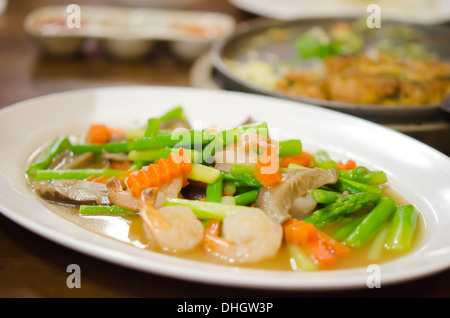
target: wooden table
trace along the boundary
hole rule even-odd
[[[38,298],[61,297],[65,298],[118,297],[128,298],[149,297],[168,298],[181,297],[262,297],[266,298],[291,297],[298,298],[307,297],[450,297],[450,270],[411,282],[375,289],[317,292],[279,292],[275,291],[221,287],[171,279],[141,272],[111,264],[71,250],[41,237],[23,228],[1,215],[0,222],[0,298]],[[50,93],[82,88],[130,84],[189,86],[190,63],[179,61],[165,51],[155,52],[149,57],[137,62],[115,61],[100,54],[64,60],[49,59],[41,56],[37,47],[25,34],[22,27],[23,19],[28,12],[42,5],[55,4],[69,4],[73,1],[36,1],[14,0],[9,3],[8,11],[0,18],[0,108],[30,98]],[[196,9],[215,11],[231,14],[239,21],[253,17],[231,6],[227,1],[213,1],[202,2]],[[82,271],[81,288],[68,288],[65,281],[69,275],[66,271],[68,264],[79,264]],[[93,4],[107,4],[107,1],[89,1]],[[81,5],[87,1],[75,1]]]

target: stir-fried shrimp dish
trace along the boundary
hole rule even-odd
[[[232,266],[297,271],[317,271],[356,267],[395,259],[413,250],[420,240],[421,214],[417,209],[390,188],[386,172],[379,170],[372,170],[348,158],[337,160],[323,149],[304,149],[301,139],[276,140],[271,136],[267,122],[248,121],[233,128],[220,129],[216,127],[192,129],[183,107],[179,106],[157,117],[149,118],[144,127],[129,129],[109,126],[105,123],[95,123],[78,135],[58,136],[37,150],[31,157],[25,173],[30,187],[42,202],[55,211],[83,226],[87,223],[106,222],[107,226],[96,227],[94,231],[154,252],[200,261]],[[128,241],[112,230],[117,221],[124,221]]]

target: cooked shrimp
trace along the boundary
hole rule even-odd
[[[154,205],[157,199],[158,188],[150,188],[143,191],[141,196],[139,213],[146,227],[150,232],[160,247],[164,250],[170,252],[179,252],[191,250],[201,243],[203,238],[204,230],[202,223],[194,214],[190,208],[181,206],[169,206],[158,209]]]
[[[258,155],[257,150],[265,151],[269,148],[273,148],[273,154],[278,153],[278,143],[262,135],[254,134],[244,134],[238,142],[228,145],[224,150],[216,152],[215,156],[216,168],[228,172],[232,164],[251,165],[256,165],[258,160]]]
[[[207,226],[205,230],[204,247],[218,257],[232,263],[247,263],[256,262],[268,258],[273,257],[280,248],[282,240],[282,229],[281,225],[274,221],[260,209],[256,208],[242,212],[226,217],[222,224],[222,237],[219,236],[220,230],[220,222],[211,221]]]
[[[139,210],[139,200],[134,197],[130,191],[124,189],[124,188],[118,178],[111,178],[107,180],[106,185],[108,191],[108,195],[111,202],[113,204],[126,209],[137,211]]]
[[[277,148],[278,144],[273,140],[269,138],[262,135],[256,134],[245,134],[243,135],[242,135],[240,140],[236,144],[238,150],[242,150],[247,152],[253,150],[261,150],[263,151],[269,148],[269,147],[273,147]]]
[[[130,190],[125,190],[119,180],[115,178],[110,178],[106,183],[109,198],[112,204],[131,210],[138,211],[140,206],[140,200],[132,195]],[[163,203],[166,198],[177,198],[182,188],[183,184],[182,178],[176,178],[169,183],[162,185],[159,189],[156,200],[155,207],[157,208],[162,207]]]
[[[159,187],[159,188],[155,204],[155,207],[158,208],[162,207],[165,199],[168,198],[176,198],[178,197],[183,186],[183,179],[181,178],[178,178],[174,179],[170,182]]]

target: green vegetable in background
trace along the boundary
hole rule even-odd
[[[340,54],[342,45],[339,41],[330,41],[326,43],[317,38],[309,36],[301,36],[295,41],[294,45],[300,59],[305,60],[313,58],[319,58],[321,59],[330,56]]]

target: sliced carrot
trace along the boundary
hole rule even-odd
[[[111,138],[121,136],[125,133],[122,129],[117,129],[109,127],[103,124],[92,124],[89,128],[86,138],[86,142],[93,144],[103,144],[109,141]]]
[[[283,224],[284,231],[286,240],[292,241],[294,243],[301,245],[305,244],[313,240],[317,240],[317,235],[313,224],[300,221],[295,219],[291,219]]]
[[[120,180],[121,179],[124,180],[125,179],[131,174],[139,170],[135,169],[131,169],[129,170],[128,170],[124,172],[123,172],[118,176]]]
[[[126,170],[127,170],[132,166],[132,162],[128,161],[119,162],[117,161],[111,161],[110,164],[109,163],[111,169]]]
[[[182,177],[189,173],[191,171],[192,167],[189,154],[181,147],[178,154],[171,153],[167,159],[163,158],[159,159],[156,163],[150,164],[147,168],[141,169],[128,175],[128,179],[126,181],[126,185],[135,197],[138,197],[144,189],[152,187],[159,187],[164,184],[169,183],[172,179]]]
[[[278,153],[274,149],[273,147],[268,147],[262,155],[258,159],[255,174],[255,178],[265,187],[267,187],[275,185],[282,181],[281,168],[280,170]]]
[[[312,241],[307,243],[302,246],[310,256],[314,263],[316,263],[320,268],[325,269],[330,269],[334,267],[336,262],[336,258],[335,257],[324,242],[320,240],[315,240],[317,241]]]
[[[283,157],[281,163],[281,167],[286,168],[292,163],[306,167],[311,167],[313,163],[313,155],[309,153],[304,151],[299,155],[290,156],[286,157]]]
[[[283,223],[284,236],[286,240],[299,245],[307,250],[312,260],[321,267],[326,268],[333,266],[335,261],[331,261],[331,257],[343,257],[348,256],[351,252],[349,248],[324,232],[316,228],[313,224],[301,220],[293,219],[293,218]],[[324,247],[328,251],[324,252]]]
[[[112,136],[112,135],[109,129],[105,125],[101,124],[94,124],[90,126],[90,127],[86,137],[86,141],[89,143],[96,144],[103,144],[109,141]]]
[[[346,256],[350,255],[351,251],[349,248],[337,240],[322,231],[318,231],[318,234],[319,240],[323,241],[337,256]]]
[[[340,170],[351,170],[356,168],[356,162],[352,160],[347,160],[347,162],[346,163],[340,162],[337,163],[337,169]]]

